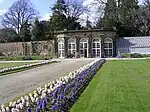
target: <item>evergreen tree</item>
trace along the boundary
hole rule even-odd
[[[32,28],[32,40],[39,41],[51,39],[52,35],[51,34],[51,30],[49,24],[49,22],[47,21],[39,21],[36,17],[34,24]]]
[[[102,26],[105,28],[111,28],[116,27],[118,35],[121,36],[132,36],[136,35],[135,20],[136,12],[139,7],[138,5],[138,1],[136,0],[107,0],[107,3],[105,4],[104,15],[102,21]]]
[[[79,30],[81,27],[79,20],[79,16],[85,12],[85,8],[84,7],[79,1],[83,1],[81,0],[57,0],[57,1],[53,8],[52,7],[52,12],[53,12],[51,17],[50,20],[50,26],[51,26],[53,30],[63,30],[65,29],[74,30],[78,28]]]
[[[37,17],[34,22],[34,24],[32,28],[32,40],[37,41],[43,40],[41,38],[41,33],[42,33],[39,20],[38,19]]]
[[[104,11],[105,11],[104,16],[102,22],[102,26],[105,28],[111,28],[115,25],[117,17],[117,8],[116,1],[114,0],[107,0],[107,1]]]
[[[121,36],[135,36],[136,34],[136,30],[135,26],[136,28],[135,22],[136,16],[136,12],[139,7],[138,5],[138,1],[136,0],[120,0],[119,6],[118,8],[119,12],[118,10],[118,16],[117,27],[116,25],[118,32],[118,34]]]
[[[52,9],[52,13],[53,11],[51,18],[50,19],[50,23],[52,27],[52,29],[57,30],[64,30],[66,27],[66,18],[64,14],[64,13],[66,10],[65,1],[63,0],[57,0],[57,1],[53,8]]]

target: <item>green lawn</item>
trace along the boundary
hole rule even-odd
[[[28,64],[34,63],[32,62],[13,62],[11,63],[0,63],[0,69],[3,68],[5,68],[17,66]]]
[[[89,85],[75,104],[70,111],[73,112],[150,112],[150,60],[138,60],[134,61],[107,61],[99,71],[93,79]]]

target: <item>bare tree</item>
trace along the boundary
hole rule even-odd
[[[65,13],[66,17],[70,17],[79,18],[83,13],[87,13],[88,11],[87,7],[83,5],[84,1],[82,0],[65,0],[66,5],[66,9]]]
[[[26,33],[28,32],[32,22],[35,17],[38,13],[39,12],[35,10],[31,2],[29,1],[31,0],[19,0],[15,2],[14,2],[10,8],[9,7],[8,12],[5,13],[2,18],[2,26],[5,28],[10,28],[15,30],[18,36],[22,40],[23,50],[24,55],[26,55],[26,45],[25,41]],[[29,36],[28,38],[30,38]]]
[[[29,1],[31,0],[19,0],[15,2],[14,2],[10,8],[9,7],[8,12],[6,12],[2,18],[2,25],[6,28],[11,28],[15,29],[17,33],[20,37],[21,39],[21,30],[24,26],[26,24],[30,24],[35,17],[38,13],[38,11],[36,11],[33,7],[31,2]]]

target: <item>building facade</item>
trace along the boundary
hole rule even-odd
[[[55,48],[56,54],[58,57],[59,58],[67,58],[72,57],[79,58],[83,57],[84,58],[108,57],[112,57],[116,56],[116,43],[115,45],[116,37],[116,32],[114,31],[99,29],[93,29],[89,30],[72,30],[60,31],[56,33]]]
[[[116,52],[131,54],[135,53],[146,54],[150,54],[150,36],[144,36],[140,37],[125,37],[117,39],[116,44]]]

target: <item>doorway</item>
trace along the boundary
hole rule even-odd
[[[80,40],[80,57],[87,58],[88,56],[88,39],[87,39],[84,38]]]

